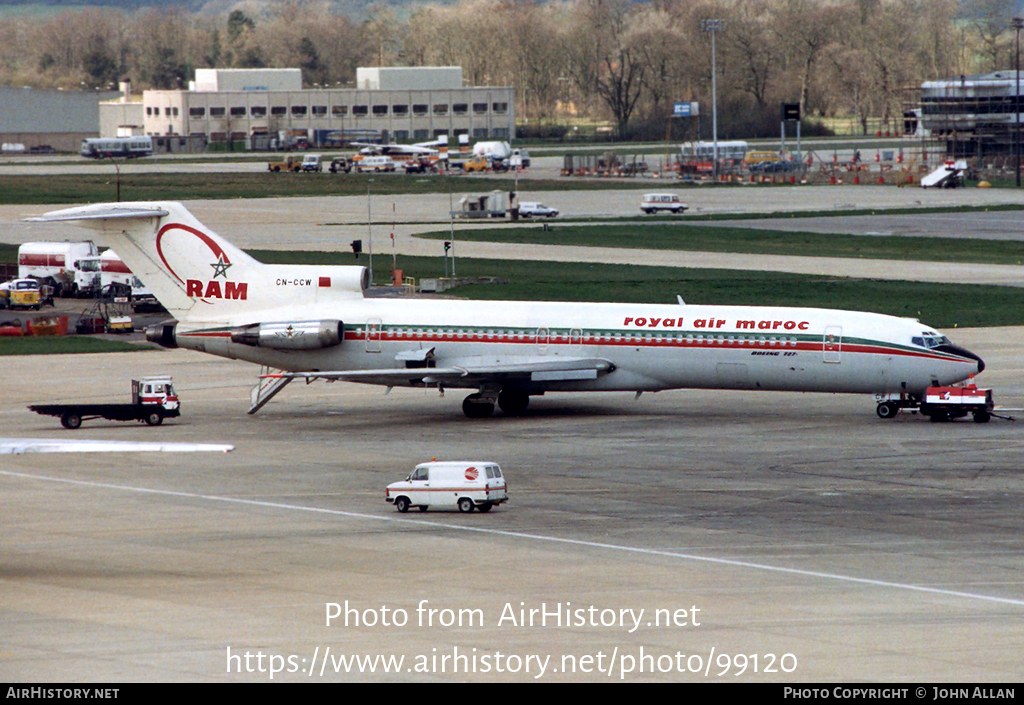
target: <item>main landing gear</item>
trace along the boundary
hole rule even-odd
[[[463,400],[463,412],[469,418],[487,418],[493,414],[496,402],[505,415],[514,416],[524,414],[529,404],[529,395],[526,391],[508,390],[502,390],[496,395],[478,392],[470,395]]]

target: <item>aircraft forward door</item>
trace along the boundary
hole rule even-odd
[[[842,326],[826,326],[824,330],[823,341],[823,362],[828,363],[837,364],[841,363],[842,335]]]

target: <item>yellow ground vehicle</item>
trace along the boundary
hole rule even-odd
[[[746,166],[750,167],[751,166],[765,162],[777,162],[781,160],[779,153],[774,151],[751,151],[746,154],[743,160]]]
[[[273,172],[287,171],[294,172],[302,172],[304,156],[300,155],[288,155],[284,161],[273,161],[268,163],[268,171]]]
[[[463,166],[463,170],[467,173],[476,172],[484,172],[488,170],[490,166],[487,158],[481,155],[477,155],[466,161]]]
[[[30,308],[39,310],[41,306],[41,291],[39,282],[34,279],[18,279],[0,284],[0,308]]]

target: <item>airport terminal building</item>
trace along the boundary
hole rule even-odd
[[[262,149],[288,146],[303,138],[313,147],[340,147],[346,141],[424,142],[442,135],[469,134],[473,140],[487,139],[508,140],[514,137],[514,96],[512,87],[463,87],[462,67],[415,67],[411,68],[358,68],[356,88],[303,88],[300,69],[198,69],[188,90],[146,90],[135,108],[137,117],[130,120],[134,128],[120,123],[118,102],[108,104],[101,127],[101,136],[151,135],[161,151],[188,151],[218,145],[233,149]]]

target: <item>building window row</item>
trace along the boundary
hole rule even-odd
[[[953,112],[960,113],[987,114],[1003,114],[1016,113],[1019,107],[1013,96],[1000,96],[984,97],[968,96],[964,97],[955,96],[951,97],[922,97],[922,115],[941,115]]]
[[[405,104],[389,105],[332,105],[329,113],[335,118],[348,116],[350,109],[352,115],[358,117],[368,116],[371,112],[374,117],[382,117],[390,114],[397,117],[406,117],[410,111],[410,106]],[[318,118],[327,118],[328,108],[324,105],[293,105],[290,109],[290,114],[294,117],[304,117],[309,113]],[[432,106],[433,114],[439,116],[448,115],[450,106],[452,115],[463,116],[469,114],[470,106],[466,103],[445,104],[437,103]],[[210,107],[208,111],[206,107],[191,107],[188,114],[192,118],[205,118],[208,112],[210,117],[224,117],[227,109],[223,107]],[[431,106],[426,104],[412,104],[411,111],[414,116],[425,116],[431,113]],[[489,105],[494,114],[506,114],[508,110],[508,102],[496,102]],[[289,114],[289,108],[285,106],[270,106],[270,114],[275,117],[283,117]],[[254,106],[248,109],[251,117],[265,117],[267,113],[267,106]],[[487,114],[489,103],[472,103],[472,112],[478,115]],[[230,116],[235,117],[245,117],[247,108],[241,107],[230,107]],[[160,108],[146,107],[146,115],[160,117]],[[178,116],[178,108],[165,108],[166,117]]]

